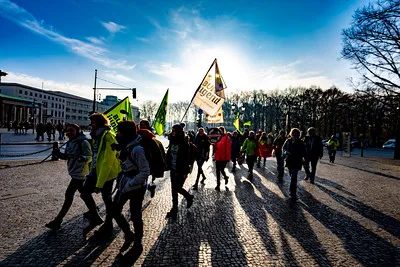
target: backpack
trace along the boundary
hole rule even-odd
[[[150,138],[142,137],[139,143],[143,148],[145,153],[145,156],[149,164],[150,169],[150,173],[156,178],[162,178],[166,169],[166,157],[164,148],[161,142],[154,138]],[[130,151],[129,150],[128,158],[133,162]]]

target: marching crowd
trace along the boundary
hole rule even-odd
[[[274,139],[272,135],[261,131],[254,132],[247,129],[242,134],[237,131],[228,134],[223,126],[219,127],[220,137],[216,142],[211,143],[203,128],[199,128],[195,136],[185,134],[184,124],[175,124],[168,136],[169,142],[166,153],[162,144],[155,137],[147,120],[142,120],[138,125],[133,121],[120,121],[115,135],[106,117],[100,113],[95,113],[89,116],[91,124],[91,139],[87,139],[77,124],[67,124],[64,131],[68,139],[64,152],[57,150],[57,156],[67,161],[68,172],[72,178],[65,193],[65,200],[58,215],[45,226],[54,230],[59,229],[72,203],[77,190],[88,209],[89,224],[83,231],[84,236],[101,224],[94,235],[100,238],[106,238],[112,236],[114,219],[123,232],[125,239],[120,251],[122,253],[132,247],[123,257],[123,259],[140,255],[143,249],[142,242],[143,234],[142,203],[147,189],[154,198],[155,187],[154,178],[163,177],[165,171],[170,171],[170,177],[172,197],[172,207],[165,217],[175,220],[178,214],[178,193],[185,197],[187,209],[192,206],[195,197],[182,187],[195,162],[197,166],[197,175],[192,190],[197,190],[200,183],[204,184],[207,178],[202,168],[203,164],[212,157],[215,162],[217,185],[215,190],[220,191],[221,175],[226,186],[229,178],[225,171],[228,162],[232,161],[232,173],[236,172],[236,166],[246,161],[248,168],[248,180],[252,182],[254,165],[260,168],[262,162],[265,167],[267,157],[276,156],[277,164],[277,179],[282,182],[285,165],[288,169],[291,178],[290,189],[290,201],[294,203],[296,198],[297,173],[304,167],[307,180],[314,184],[317,162],[323,155],[322,141],[314,128],[309,128],[305,137],[300,139],[300,130],[294,127],[287,137],[284,130]],[[105,204],[106,214],[104,219],[100,216],[92,193],[100,193]],[[130,230],[130,224],[122,213],[123,207],[129,201],[131,218],[135,232]],[[337,149],[338,143],[333,136],[330,141],[330,161],[334,162],[335,155],[332,151]]]

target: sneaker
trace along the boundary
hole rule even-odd
[[[149,192],[150,190],[151,198],[153,198],[155,194],[156,185],[152,183],[148,188]]]
[[[187,198],[187,208],[189,208],[193,205],[193,201],[194,197],[195,196],[191,195]]]
[[[169,218],[176,219],[177,217],[178,212],[177,208],[173,208],[167,213],[166,218],[167,219]]]
[[[225,181],[225,185],[229,184],[228,183],[228,181],[229,177],[227,176],[224,177]]]
[[[125,240],[121,248],[120,247],[120,252],[124,252],[125,251],[129,248],[133,241],[134,241],[135,237],[133,232],[131,232],[127,235],[125,235]]]
[[[216,186],[215,189],[216,191],[220,192],[220,186]]]
[[[48,228],[52,230],[57,230],[59,229],[61,225],[61,221],[56,219],[55,219],[50,222],[44,225]]]

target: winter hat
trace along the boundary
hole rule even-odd
[[[183,133],[183,128],[181,124],[176,124],[172,126],[172,129],[176,131],[178,133]]]
[[[72,123],[70,123],[66,125],[65,128],[70,127],[71,127],[75,128],[77,133],[81,132],[80,131],[80,129],[79,125]]]
[[[126,121],[122,121],[118,123],[118,131],[120,131],[123,135],[128,136],[136,136],[137,132],[136,123],[132,120],[128,120]]]

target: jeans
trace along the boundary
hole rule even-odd
[[[142,188],[128,192],[128,193],[123,194],[118,190],[112,203],[113,206],[112,211],[113,218],[114,218],[118,225],[124,233],[126,235],[130,234],[130,227],[128,222],[122,213],[122,210],[125,204],[129,199],[130,205],[131,219],[133,223],[135,234],[135,243],[140,244],[142,240],[143,234],[142,206],[143,201],[146,190],[145,185]]]
[[[205,177],[204,173],[202,169],[202,167],[205,161],[205,158],[202,157],[196,160],[196,161],[198,168],[197,177],[195,183],[195,185],[198,185],[199,179],[201,175],[204,177]]]
[[[76,179],[71,179],[70,183],[69,184],[65,193],[65,199],[62,207],[59,213],[56,218],[61,221],[65,216],[69,210],[73,202],[74,196],[76,192],[77,191],[81,192],[83,186],[84,180]]]
[[[305,160],[303,165],[305,170],[306,175],[310,178],[311,181],[314,181],[316,172],[316,169],[318,161],[319,158],[317,157],[313,156],[311,157],[307,157]],[[311,164],[311,173],[310,170],[310,162]]]
[[[276,155],[277,164],[277,168],[278,176],[279,178],[283,178],[284,174],[284,160],[283,156],[281,152],[276,152],[275,157]]]
[[[182,195],[187,199],[190,197],[190,194],[184,189],[183,188],[186,178],[184,174],[178,173],[174,170],[171,170],[170,175],[172,196],[173,208],[176,209],[178,208],[178,193]]]
[[[297,169],[289,169],[289,173],[291,178],[290,187],[290,195],[292,198],[296,198],[297,184],[297,177],[299,170]]]
[[[225,177],[227,176],[224,169],[225,169],[226,166],[228,162],[226,161],[216,161],[216,172],[217,182],[217,186],[220,186],[220,176],[222,173],[223,177]]]

